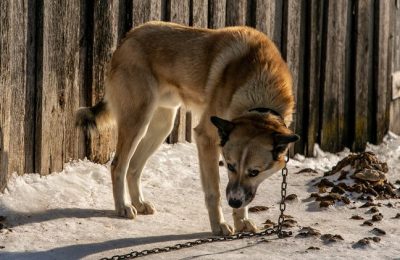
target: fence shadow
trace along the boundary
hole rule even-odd
[[[79,259],[98,253],[110,250],[142,245],[149,245],[155,243],[168,242],[183,240],[188,240],[204,238],[210,236],[210,232],[201,232],[197,233],[173,235],[152,236],[146,237],[128,238],[105,241],[105,242],[74,245],[50,249],[46,251],[34,252],[7,252],[3,251],[0,255],[0,259],[39,259],[43,260],[52,259]],[[133,250],[127,249],[126,254]],[[142,250],[146,249],[144,246]],[[147,249],[150,249],[150,245]],[[106,256],[111,257],[112,255]]]

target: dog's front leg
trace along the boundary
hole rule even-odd
[[[256,232],[259,230],[258,229],[254,222],[249,219],[248,218],[248,207],[243,207],[245,208],[233,209],[233,210],[232,216],[233,214],[234,225],[237,232]]]
[[[218,235],[231,235],[234,233],[234,229],[225,222],[222,211],[221,204],[221,196],[219,188],[220,179],[218,166],[219,152],[217,143],[210,137],[202,133],[196,128],[196,141],[198,149],[201,177],[202,184],[205,195],[205,202],[208,210],[211,227],[213,234]]]

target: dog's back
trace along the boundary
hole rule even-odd
[[[278,50],[266,35],[254,29],[243,26],[231,27],[215,30],[193,28],[165,22],[150,22],[131,30],[113,56],[111,70],[123,67],[128,70],[134,63],[149,67],[156,77],[162,92],[165,89],[177,91],[178,95],[183,103],[187,105],[194,104],[201,105],[212,96],[218,96],[221,90],[216,88],[223,88],[224,99],[231,99],[235,97],[226,94],[234,94],[243,82],[250,80],[257,81],[260,88],[256,98],[248,102],[257,102],[261,106],[263,102],[289,105],[278,109],[284,117],[291,117],[293,104],[292,93],[274,94],[274,99],[264,100],[259,98],[266,92],[265,85],[278,85],[283,87],[277,91],[282,92],[283,88],[291,91],[291,75]],[[281,96],[285,101],[276,100],[276,96]],[[247,95],[242,88],[242,97]]]

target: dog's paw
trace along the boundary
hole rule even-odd
[[[118,216],[130,219],[134,219],[136,217],[137,213],[137,211],[134,206],[130,205],[120,205],[122,206],[118,206],[116,209]]]
[[[151,202],[147,201],[145,201],[140,204],[141,205],[135,206],[138,214],[146,215],[150,215],[155,213],[155,211],[156,211],[154,206]]]
[[[256,225],[252,220],[246,219],[242,219],[240,220],[235,222],[235,226],[236,232],[257,232],[259,231]]]
[[[229,225],[225,222],[222,222],[212,227],[212,232],[214,235],[221,236],[228,236],[233,235],[235,231],[234,228]]]

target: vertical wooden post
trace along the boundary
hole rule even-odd
[[[155,20],[161,20],[162,18],[162,1],[158,0],[149,0],[145,1],[141,0],[133,0],[132,16],[133,18],[133,26],[135,27],[144,23]]]
[[[180,1],[178,0],[171,0],[169,8],[170,8],[170,21],[185,25],[189,25],[190,4],[189,0]],[[171,143],[182,142],[186,141],[186,109],[182,106],[178,111],[176,117],[174,127],[170,135],[169,140]]]
[[[259,30],[263,32],[272,39],[275,44],[281,49],[282,27],[283,5],[283,0],[256,0],[255,5],[256,3],[255,10],[255,27]]]
[[[193,27],[202,28],[207,28],[208,24],[208,0],[192,0],[191,11],[190,9],[192,19],[191,24]],[[186,141],[191,142],[193,141],[193,137],[194,135],[193,131],[194,127],[196,127],[200,120],[200,116],[190,111],[187,111],[186,116]]]
[[[208,4],[208,0],[192,0],[192,11],[191,9],[192,15],[192,26],[194,27],[203,28],[207,28],[208,22],[208,8],[209,8]]]
[[[9,171],[9,164],[8,159],[10,151],[9,152],[10,126],[11,88],[9,88],[10,80],[9,64],[11,59],[9,53],[10,53],[9,49],[10,19],[9,17],[10,1],[0,1],[0,47],[1,51],[0,64],[0,120],[0,191],[3,191],[7,182]]]
[[[13,172],[20,174],[34,171],[34,118],[35,76],[34,72],[35,66],[35,34],[34,19],[36,6],[34,2],[17,0],[15,1],[0,1],[0,8],[0,94],[0,193],[5,186],[8,175]]]
[[[84,97],[83,90],[86,61],[86,48],[84,27],[86,14],[85,1],[76,1],[44,1],[41,15],[43,28],[41,33],[42,37],[40,65],[37,83],[38,89],[37,111],[36,160],[36,171],[45,174],[55,171],[60,171],[63,167],[63,163],[73,158],[82,158],[85,154],[83,133],[74,126],[74,113],[81,104],[80,97]]]
[[[327,6],[326,40],[324,50],[322,83],[323,87],[323,115],[321,118],[320,140],[322,149],[330,151],[340,151],[343,147],[344,109],[345,78],[346,58],[346,40],[347,14],[349,2],[344,0],[328,1]]]
[[[109,2],[105,1],[95,1],[93,8],[93,37],[91,73],[91,85],[89,91],[89,104],[92,106],[99,102],[104,96],[105,92],[105,82],[108,64],[122,34],[123,21],[122,20],[126,14],[121,12],[122,7],[126,2],[122,0]],[[115,150],[116,140],[117,136],[116,129],[105,129],[100,131],[98,136],[90,135],[89,142],[88,153],[90,160],[101,163],[107,162],[110,158],[111,153]]]
[[[373,119],[369,117],[369,109],[371,109],[368,99],[370,93],[373,78],[372,73],[373,30],[372,22],[373,20],[373,2],[370,0],[358,0],[356,6],[356,22],[355,26],[356,30],[355,35],[356,35],[355,48],[355,80],[354,84],[355,90],[355,103],[354,101],[355,109],[355,124],[353,149],[357,151],[361,151],[365,149],[368,137],[369,120]]]
[[[214,0],[209,2],[209,12],[208,27],[214,29],[224,27],[226,22],[226,0]]]
[[[390,43],[390,51],[391,55],[387,56],[389,57],[388,66],[390,67],[389,72],[390,72],[389,77],[391,77],[391,73],[395,72],[400,70],[400,9],[400,5],[399,1],[390,1],[391,19],[390,23],[391,35],[389,43]],[[400,114],[400,98],[391,101],[390,108],[390,130],[397,134],[400,134],[400,126],[399,122]]]
[[[390,71],[388,67],[389,53],[390,22],[390,1],[376,1],[375,4],[376,15],[374,24],[376,25],[375,30],[375,34],[374,63],[375,66],[373,71],[376,73],[375,82],[374,82],[376,97],[376,111],[375,118],[376,132],[373,138],[374,143],[378,143],[382,141],[384,136],[389,130],[390,115],[391,85],[390,77],[388,75]]]
[[[307,26],[308,24],[307,33],[306,44],[305,75],[305,80],[307,87],[307,95],[304,104],[307,111],[308,118],[304,118],[307,122],[307,131],[305,148],[307,156],[312,156],[314,152],[314,145],[318,142],[319,124],[320,108],[319,110],[320,100],[320,88],[321,66],[322,32],[323,7],[324,1],[318,0],[313,0],[307,3]]]
[[[247,0],[226,0],[226,26],[246,25],[250,25],[249,15],[248,12],[249,8]]]
[[[304,104],[303,99],[304,94],[303,73],[304,38],[304,12],[303,7],[304,9],[303,1],[293,0],[285,0],[284,4],[283,29],[282,54],[288,65],[292,75],[293,81],[293,92],[296,104],[295,111],[291,128],[303,138],[293,146],[291,150],[291,154],[298,153],[304,153],[303,109]]]

